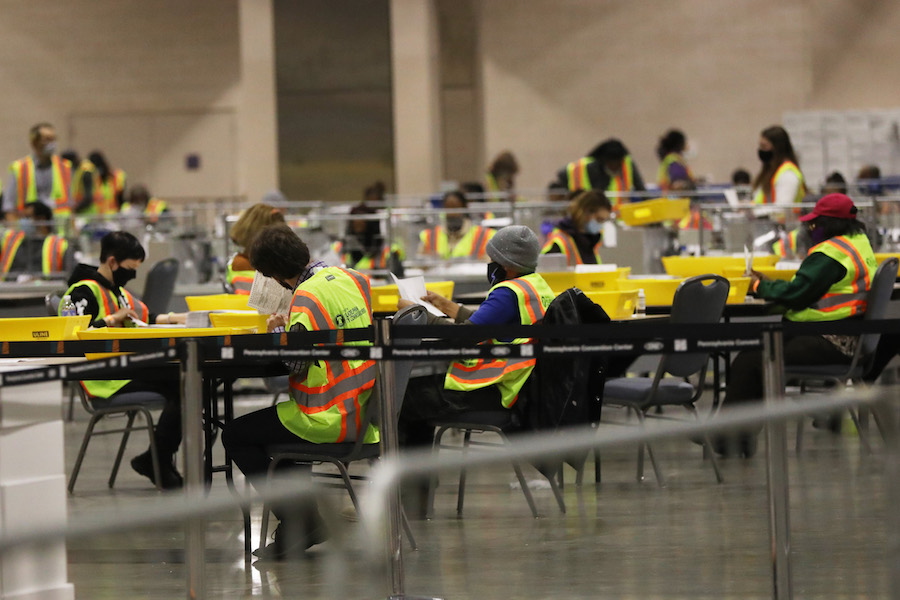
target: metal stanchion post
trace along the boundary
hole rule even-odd
[[[787,426],[784,421],[766,423],[767,459],[767,486],[769,506],[770,536],[773,570],[773,599],[778,600],[792,599],[790,552],[789,500],[788,485],[787,444]],[[767,406],[779,405],[784,399],[783,374],[783,335],[781,329],[772,329],[763,333],[763,372],[765,388],[765,401]]]
[[[182,367],[182,422],[185,492],[189,497],[199,495],[204,489],[203,451],[202,428],[202,399],[203,393],[200,366],[199,346],[197,340],[186,340]],[[185,567],[188,589],[187,597],[192,600],[205,598],[205,520],[200,517],[193,517],[185,524]]]
[[[382,360],[380,374],[381,408],[380,432],[381,456],[387,459],[398,455],[398,435],[396,419],[396,400],[394,396],[395,380],[394,363],[390,360]],[[389,509],[388,520],[388,543],[391,592],[391,598],[404,598],[404,580],[401,543],[400,486],[394,486],[390,493],[388,504]],[[382,345],[390,345],[390,320],[384,319],[377,323],[376,342]]]

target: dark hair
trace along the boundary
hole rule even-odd
[[[137,238],[130,233],[122,231],[117,231],[106,234],[101,240],[101,248],[100,261],[105,262],[109,256],[113,256],[119,262],[130,259],[134,259],[143,261],[146,256],[144,249]]]
[[[826,177],[824,186],[823,187],[823,192],[834,193],[841,193],[846,194],[847,191],[846,180],[840,172],[834,171]]]
[[[611,138],[596,146],[588,155],[596,160],[604,162],[609,161],[622,161],[629,152],[619,139]]]
[[[864,165],[859,171],[857,178],[858,180],[871,179],[881,179],[881,173],[880,168],[876,165]]]
[[[731,180],[733,185],[747,185],[751,183],[751,176],[749,172],[742,168],[734,170],[731,176]]]
[[[825,231],[825,239],[845,235],[852,235],[858,233],[866,233],[866,228],[865,224],[857,219],[845,219],[827,216],[819,216],[808,222]]]
[[[458,190],[453,190],[444,194],[442,201],[442,205],[445,205],[448,199],[452,197],[459,199],[462,204],[462,208],[468,208],[468,201],[464,193]]]
[[[249,259],[252,267],[267,277],[278,277],[284,279],[289,279],[298,276],[310,262],[310,253],[306,244],[286,225],[274,225],[264,229],[255,237],[248,250]]]
[[[770,161],[763,165],[753,182],[753,189],[762,189],[766,195],[771,194],[771,180],[780,166],[786,161],[790,161],[799,167],[799,162],[796,156],[787,131],[783,127],[777,125],[766,128],[760,134],[771,143],[773,148],[773,157]]]
[[[683,152],[686,146],[686,138],[683,132],[677,129],[671,129],[660,139],[657,148],[657,154],[660,160],[671,153],[679,153]]]
[[[73,167],[77,169],[80,163],[80,159],[77,153],[74,149],[68,149],[60,153],[60,157],[64,159],[69,160]]]
[[[364,189],[363,196],[363,203],[370,200],[377,202],[381,202],[384,201],[386,190],[385,184],[379,180]]]
[[[94,150],[88,156],[88,160],[97,167],[98,173],[103,180],[106,181],[110,174],[110,167],[104,155],[100,151]]]
[[[464,194],[469,194],[478,195],[479,199],[485,192],[485,188],[481,183],[475,182],[465,182],[460,185],[460,188]]]
[[[27,203],[26,207],[32,207],[33,214],[33,218],[37,220],[46,220],[48,221],[53,219],[53,213],[51,208],[42,202],[38,201]]]
[[[41,129],[46,128],[55,129],[51,123],[47,122],[39,122],[31,127],[29,131],[29,138],[32,143],[36,141],[39,136]]]
[[[514,175],[519,172],[519,166],[513,154],[507,150],[497,155],[489,166],[488,170],[493,176]]]

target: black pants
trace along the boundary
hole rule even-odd
[[[732,362],[726,389],[726,397],[723,407],[733,406],[750,401],[762,401],[764,393],[762,350],[747,350],[739,353]],[[784,362],[786,366],[801,365],[849,364],[853,359],[839,351],[835,345],[821,336],[796,336],[784,340]]]
[[[172,379],[152,380],[132,380],[116,393],[119,394],[137,392],[149,392],[158,393],[166,399],[163,410],[156,424],[154,437],[160,459],[164,462],[171,462],[173,456],[178,449],[182,439],[181,404],[181,392],[180,381],[177,377]]]
[[[267,445],[296,443],[302,439],[282,425],[275,406],[256,411],[235,419],[227,424],[222,436],[223,446],[233,462],[260,492],[263,483],[272,458],[266,450]],[[272,511],[283,524],[286,520],[296,522],[310,530],[318,522],[318,515],[314,500],[309,499],[278,505],[273,505]],[[300,470],[306,475],[311,471],[309,467],[299,468],[292,464],[289,468]]]
[[[481,411],[504,410],[498,388],[493,386],[467,392],[444,389],[445,374],[414,378],[409,381],[399,417],[399,442],[402,447],[431,447],[434,437],[433,421],[448,420],[464,412],[476,410]]]

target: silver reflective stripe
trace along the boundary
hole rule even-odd
[[[374,382],[375,374],[375,363],[370,360],[368,365],[364,365],[360,372],[337,383],[321,393],[310,393],[298,388],[303,383],[291,377],[291,397],[297,403],[308,408],[321,408],[327,405],[335,398],[343,394],[356,391],[358,393],[351,396],[351,399],[359,394],[368,383]],[[328,361],[333,363],[337,361]]]
[[[855,265],[856,269],[856,278],[854,282],[858,288],[866,289],[866,285],[865,283],[867,272],[864,263],[853,245],[845,241],[838,238],[832,238],[831,241],[840,248],[851,258]]]
[[[474,241],[470,256],[476,259],[479,255],[480,248],[481,248],[488,231],[487,228],[479,226],[479,232]]]
[[[453,363],[450,373],[451,376],[460,381],[476,381],[486,379],[500,378],[506,370],[506,361],[504,361],[498,366],[491,366],[489,367],[481,366],[470,371],[459,369],[459,363]]]
[[[865,301],[867,297],[867,292],[858,292],[860,293],[840,294],[821,299],[812,305],[811,308],[816,309],[821,309],[830,308],[845,303],[853,301]]]
[[[367,277],[351,269],[340,269],[357,282],[365,297],[366,301],[366,305],[371,311],[371,294],[369,281]]]
[[[293,308],[303,308],[308,309],[312,319],[315,330],[329,330],[331,327],[328,318],[316,301],[303,294],[298,292],[294,296],[291,308],[291,312],[295,312]]]
[[[518,287],[524,295],[525,301],[532,311],[519,315],[523,325],[529,325],[534,323],[531,319],[532,312],[538,319],[543,318],[544,312],[543,305],[537,291],[531,283],[524,279],[510,280],[509,284]]]
[[[252,282],[243,280],[236,279],[232,281],[232,286],[235,291],[241,290],[250,292],[252,286]]]

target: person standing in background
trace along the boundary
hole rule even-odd
[[[485,175],[485,192],[490,195],[487,200],[505,199],[514,200],[512,193],[515,187],[515,178],[519,171],[519,166],[513,154],[509,151],[503,151],[494,158]]]
[[[675,189],[684,190],[695,189],[696,181],[683,155],[687,147],[687,141],[684,133],[676,129],[671,129],[660,139],[657,148],[657,155],[661,162],[658,170],[657,181],[661,191],[667,191]]]
[[[9,165],[10,178],[3,194],[2,208],[7,221],[13,221],[24,215],[26,203],[39,201],[51,208],[58,219],[70,217],[72,208],[70,199],[72,172],[72,164],[57,154],[57,138],[55,129],[50,123],[42,122],[33,126],[28,133],[33,153],[15,161]]]
[[[111,167],[102,152],[95,150],[89,154],[88,158],[95,168],[93,180],[93,213],[101,215],[113,215],[119,213],[119,207],[123,204],[126,184],[126,175],[123,170]],[[92,213],[89,209],[88,214]]]
[[[93,207],[94,178],[96,170],[92,162],[86,159],[81,159],[78,154],[74,149],[69,149],[60,154],[62,157],[67,160],[73,165],[74,171],[71,187],[71,192],[73,211],[76,215],[88,212]]]
[[[760,205],[765,204],[784,206],[801,202],[806,194],[806,188],[789,135],[783,127],[775,125],[762,130],[759,140],[758,155],[762,165],[753,182],[753,202]],[[776,213],[776,220],[783,221],[787,214],[783,213]]]
[[[558,172],[557,180],[571,192],[583,190],[605,190],[613,195],[611,201],[615,209],[621,204],[624,192],[645,190],[645,185],[636,164],[625,146],[618,139],[610,138],[599,144],[585,157],[572,162]]]

